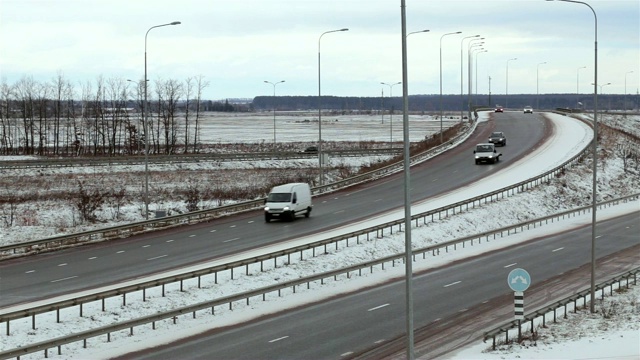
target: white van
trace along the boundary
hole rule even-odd
[[[264,212],[266,222],[270,222],[271,218],[276,218],[294,220],[297,214],[304,214],[305,217],[309,217],[312,209],[311,194],[309,185],[305,183],[290,183],[274,187],[269,194],[265,202]]]

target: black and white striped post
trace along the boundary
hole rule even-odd
[[[526,270],[519,268],[511,270],[508,276],[508,283],[510,287],[514,292],[514,309],[515,319],[518,320],[518,341],[522,340],[521,331],[521,322],[524,318],[524,291],[530,286],[531,280],[529,273]]]

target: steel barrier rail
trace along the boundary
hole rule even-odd
[[[234,262],[224,264],[186,273],[143,282],[110,290],[48,304],[32,308],[0,314],[0,323],[6,322],[6,335],[10,334],[10,321],[28,317],[32,318],[32,328],[36,330],[36,320],[35,316],[56,310],[58,322],[60,321],[60,310],[75,306],[79,307],[80,317],[83,313],[83,305],[96,301],[102,301],[102,308],[105,312],[105,299],[122,295],[122,306],[126,306],[128,294],[139,291],[143,291],[143,301],[146,301],[146,289],[162,286],[162,294],[165,294],[164,286],[173,283],[180,282],[180,287],[182,291],[184,281],[197,278],[200,285],[202,276],[214,274],[216,285],[218,281],[218,273],[225,271],[230,271],[230,280],[234,280],[234,270],[244,268],[245,275],[249,275],[249,265],[260,263],[260,272],[264,272],[265,262],[274,260],[274,269],[278,258],[286,257],[286,263],[292,263],[291,255],[299,253],[299,261],[303,260],[305,251],[312,251],[311,257],[316,257],[316,249],[324,247],[318,254],[327,253],[327,245],[335,244],[337,251],[339,242],[345,242],[344,247],[348,247],[350,239],[355,238],[355,242],[360,243],[360,237],[365,237],[367,242],[372,238],[381,238],[380,232],[391,223],[327,239]],[[578,208],[509,226],[448,241],[423,248],[414,250],[414,254],[425,254],[431,252],[433,256],[438,255],[441,249],[448,253],[450,247],[455,251],[460,245],[464,248],[469,241],[471,247],[477,239],[480,244],[483,238],[487,241],[521,232],[545,224],[591,211],[591,206]],[[633,201],[640,198],[640,193],[600,203],[598,207],[614,206],[622,202]],[[385,258],[384,262],[402,259],[403,253]],[[402,223],[393,222],[393,224],[401,225]]]
[[[32,241],[0,246],[0,260],[13,257],[22,256],[76,246],[92,242],[104,241],[123,238],[146,232],[200,222],[234,213],[258,209],[263,204],[265,198],[233,204],[176,215],[142,221],[111,227]],[[315,195],[375,179],[401,170],[401,161],[379,169],[319,187],[312,188],[312,193]],[[411,158],[412,164],[423,161],[434,155],[443,151],[452,145],[448,143],[437,146]],[[469,136],[474,127],[467,127],[463,132],[454,138],[452,142],[458,141]]]
[[[156,155],[149,157],[148,164],[184,163],[207,161],[244,161],[272,159],[280,160],[313,158],[317,157],[317,153],[309,152],[262,152],[258,153],[210,153],[190,154]],[[8,160],[0,161],[0,168],[9,169],[16,169],[50,167],[104,166],[123,165],[139,165],[145,163],[145,156],[133,155],[135,156],[95,157],[87,157],[79,158],[75,157],[63,158],[17,160]],[[377,156],[386,156],[397,155],[401,153],[402,148],[383,148],[381,149],[363,149],[333,150],[325,151],[328,155],[338,157]]]
[[[577,308],[577,302],[580,298],[585,307],[587,303],[587,298],[590,298],[592,289],[588,288],[577,293],[555,302],[553,304],[545,306],[531,312],[525,316],[523,320],[513,320],[499,326],[489,331],[485,332],[484,337],[485,342],[492,337],[492,347],[494,351],[497,345],[496,337],[503,333],[505,334],[505,339],[504,343],[509,343],[509,332],[518,328],[518,334],[522,334],[522,330],[523,324],[530,323],[528,327],[532,333],[535,328],[534,321],[541,317],[543,326],[545,326],[547,314],[553,312],[553,323],[557,322],[557,310],[563,306],[564,319],[567,317],[567,305],[573,303],[574,312]],[[595,286],[595,291],[601,291],[601,300],[605,295],[605,289],[610,288],[610,297],[612,294],[614,285],[620,288],[623,282],[628,289],[631,279],[633,280],[633,285],[637,285],[638,277],[640,274],[640,267],[639,267],[601,283]]]
[[[368,268],[372,274],[375,266],[380,266],[384,271],[384,264],[391,262],[393,267],[404,264],[405,254],[402,253],[315,275],[306,278],[298,279],[216,299],[187,306],[161,313],[155,314],[73,334],[6,351],[0,353],[0,359],[4,359],[21,356],[39,351],[45,351],[45,357],[48,357],[47,349],[58,348],[58,355],[62,353],[62,345],[80,341],[83,341],[83,347],[86,348],[88,339],[102,335],[107,335],[107,342],[111,341],[111,333],[123,330],[129,329],[129,335],[133,336],[134,327],[151,323],[155,331],[156,322],[172,318],[174,325],[180,315],[192,314],[195,319],[197,311],[212,309],[210,314],[215,315],[215,306],[229,305],[232,310],[233,303],[244,300],[248,306],[251,298],[261,296],[264,302],[267,294],[277,292],[277,297],[282,297],[282,290],[290,288],[292,293],[296,293],[296,287],[306,285],[308,290],[312,283],[320,281],[321,286],[326,279],[333,278],[334,282],[338,280],[337,276],[344,275],[349,279],[352,273],[358,272],[358,276],[362,276],[362,270]],[[419,249],[413,251],[413,261],[416,261],[416,255],[422,254],[424,259],[426,254],[430,253],[435,256],[439,249],[445,248],[469,241],[473,244],[476,238],[489,237],[492,233],[486,232]],[[564,300],[556,302],[565,304],[580,297],[590,295],[586,289],[578,297],[572,296],[568,301]],[[557,214],[528,222],[529,226],[534,222],[543,222],[552,217],[557,217],[562,214]],[[501,332],[508,331],[504,325],[497,328],[494,335],[485,335],[485,339],[491,336],[495,336]],[[572,210],[571,212],[588,212],[591,207],[584,207],[579,209]],[[640,268],[629,272],[634,278],[634,283]],[[546,314],[550,310],[536,310],[535,314]],[[624,275],[608,281],[607,283],[613,283],[624,277]],[[508,228],[504,228],[494,233],[502,235]],[[524,228],[525,222],[509,228],[520,227]],[[514,324],[513,320],[507,325]],[[637,199],[640,194],[636,194]]]

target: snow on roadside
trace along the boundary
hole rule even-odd
[[[243,283],[247,290],[272,284],[275,278],[280,282],[372,259],[403,252],[404,234],[396,234],[385,239],[347,248],[331,254],[307,260],[301,263],[273,270],[266,273],[244,276],[241,282],[228,282],[221,281],[219,285],[205,284],[202,292],[191,289],[184,294],[169,288],[169,295],[166,299],[148,290],[148,295],[153,300],[145,302],[132,300],[140,296],[132,295],[126,308],[111,303],[107,313],[100,312],[99,305],[84,307],[85,318],[65,321],[60,327],[44,325],[50,322],[40,317],[38,330],[31,330],[29,320],[21,325],[12,322],[12,340],[26,344],[36,342],[40,339],[108,324],[116,320],[122,320],[154,313],[160,309],[174,308],[210,299],[213,290],[217,297],[239,292],[238,283]],[[588,165],[581,165],[567,172],[564,176],[529,191],[480,207],[414,230],[413,235],[414,246],[420,247],[485,231],[587,204],[589,200],[584,195],[592,185]],[[213,318],[201,317],[195,320],[182,321],[177,325],[160,325],[160,329],[151,333],[149,329],[136,329],[136,336],[130,338],[125,334],[114,334],[110,344],[99,341],[92,342],[90,349],[92,356],[103,358],[123,354],[143,346],[153,345],[149,335],[158,343],[171,341],[178,332],[183,336],[195,334],[211,327],[234,323],[281,309],[282,299],[275,298],[263,303],[254,303],[249,306],[240,305],[233,311],[220,309]],[[599,173],[599,183],[605,184],[598,190],[603,198],[616,197],[640,190],[639,178],[624,172],[621,159],[610,159],[602,163],[603,171]],[[374,276],[355,277],[344,290],[342,283],[331,283],[325,288],[311,292],[300,291],[293,302],[300,303],[315,300],[324,292],[328,297],[338,291],[350,291],[355,287],[384,280]],[[78,343],[65,347],[63,358],[82,358],[86,352]],[[640,324],[640,313],[625,309],[622,324]],[[430,262],[429,266],[445,263],[467,255],[463,250]],[[494,246],[518,241],[520,235],[487,244],[482,251],[489,251]],[[487,225],[477,219],[487,215],[502,221],[498,224]],[[638,202],[620,205],[630,211],[639,211]],[[397,276],[403,269],[396,269],[385,273],[385,280],[389,276]],[[519,350],[507,350],[499,356],[513,357]],[[460,358],[483,358],[478,348],[476,353]],[[599,216],[621,210],[602,210]],[[636,304],[640,301],[640,297],[636,294]],[[522,357],[529,357],[528,353],[522,353]],[[535,347],[542,346],[542,339]],[[563,223],[563,230],[567,228],[567,223]],[[2,349],[6,346],[2,338]],[[285,305],[292,305],[289,299]],[[629,343],[623,348],[629,350]],[[479,251],[476,247],[470,251]]]

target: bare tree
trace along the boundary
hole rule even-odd
[[[0,87],[0,147],[1,153],[6,155],[15,154],[14,139],[13,134],[17,134],[17,124],[12,116],[13,96],[13,88],[7,84],[5,79],[3,78]]]
[[[185,83],[185,117],[184,140],[184,154],[188,153],[189,145],[189,139],[190,125],[189,121],[190,107],[191,103],[190,103],[194,85],[192,77],[188,77]]]
[[[16,85],[17,96],[21,114],[24,138],[24,154],[35,154],[35,129],[33,116],[34,114],[34,101],[36,89],[35,90],[36,84],[33,78],[24,76],[20,79]],[[15,139],[19,142],[17,147],[22,140],[22,139]]]
[[[200,75],[196,77],[197,90],[196,105],[195,126],[193,146],[193,153],[196,153],[198,144],[199,136],[199,120],[201,108],[202,93],[205,88],[209,86],[209,82],[204,80],[204,75]]]

